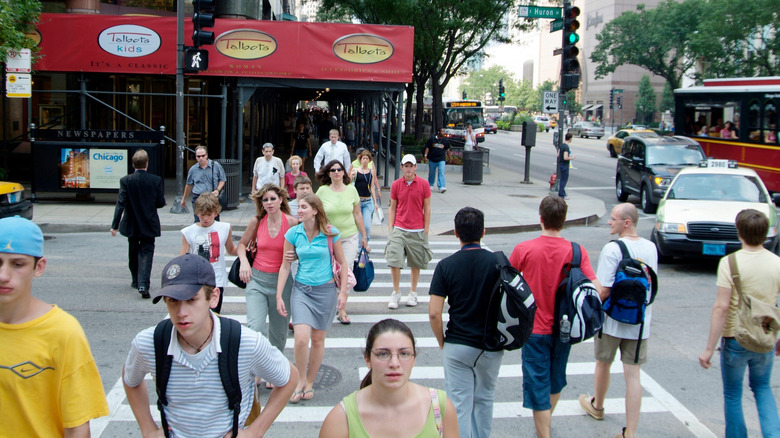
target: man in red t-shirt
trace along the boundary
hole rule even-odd
[[[417,306],[417,297],[416,288],[420,274],[420,269],[425,269],[432,256],[428,241],[431,210],[430,205],[431,191],[427,181],[415,175],[417,166],[415,156],[408,154],[402,157],[403,177],[393,182],[391,189],[391,201],[388,214],[388,224],[389,232],[387,244],[385,248],[385,257],[391,270],[393,286],[393,292],[387,308],[392,309],[397,309],[400,299],[400,278],[405,256],[408,266],[411,270],[411,289],[406,302],[406,306]]]
[[[566,368],[571,344],[561,342],[554,329],[556,322],[554,320],[557,288],[563,279],[563,266],[572,261],[572,243],[561,236],[561,231],[566,220],[567,206],[563,198],[555,196],[548,196],[542,200],[539,209],[542,232],[540,237],[517,244],[509,259],[512,266],[522,273],[533,292],[537,307],[532,334],[522,350],[523,388],[523,406],[533,411],[534,422],[538,438],[549,438],[551,433],[551,416],[562,390],[566,385]],[[601,287],[591,266],[587,252],[582,248],[581,270],[600,291]]]

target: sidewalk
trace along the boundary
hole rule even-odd
[[[452,234],[454,214],[467,205],[484,211],[487,234],[511,233],[539,229],[538,207],[541,200],[550,193],[548,182],[535,180],[532,184],[521,184],[522,176],[517,173],[504,170],[494,166],[483,175],[483,183],[479,185],[466,185],[462,183],[462,173],[447,172],[447,191],[443,195],[435,189],[432,194],[431,236]],[[34,221],[39,224],[45,233],[108,232],[113,218],[115,194],[95,194],[95,201],[87,202],[76,201],[74,196],[57,194],[57,198],[40,199],[34,206]],[[585,224],[596,220],[606,213],[604,202],[576,191],[568,202],[568,225]],[[192,213],[176,214],[170,211],[176,195],[177,185],[175,179],[166,179],[165,186],[167,206],[158,210],[163,231],[178,230],[194,222]],[[254,204],[243,199],[237,209],[226,211],[221,214],[221,220],[232,224],[234,231],[244,229],[255,212]],[[386,216],[390,201],[390,189],[382,189],[382,204]],[[378,237],[387,235],[387,227],[374,225],[370,234]],[[423,178],[427,178],[427,172],[418,168],[417,175]],[[392,167],[389,175],[394,175]]]

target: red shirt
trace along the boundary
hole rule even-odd
[[[402,177],[392,183],[391,190],[391,200],[396,200],[395,222],[391,225],[407,230],[421,230],[425,228],[424,213],[424,200],[431,197],[431,191],[427,180],[425,180],[415,175],[414,179],[409,183]]]
[[[287,216],[283,214],[279,232],[274,238],[270,237],[268,229],[268,215],[264,216],[258,225],[256,237],[257,241],[257,251],[252,267],[266,273],[278,273],[283,260],[284,235],[290,227]]]
[[[533,293],[537,308],[532,334],[552,334],[555,311],[555,297],[557,289],[563,279],[563,266],[567,263],[571,262],[572,252],[571,242],[561,237],[540,236],[534,239],[519,243],[513,251],[509,259],[512,266],[523,274]],[[589,279],[594,280],[596,276],[591,266],[587,252],[584,247],[580,246],[582,255],[581,266],[582,271]]]

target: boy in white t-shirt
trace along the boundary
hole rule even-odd
[[[216,284],[220,291],[218,304],[213,309],[216,313],[220,313],[224,289],[228,283],[225,259],[225,254],[236,255],[237,249],[232,240],[232,230],[229,223],[214,220],[221,213],[221,207],[217,196],[210,193],[199,196],[195,203],[195,213],[198,217],[199,221],[181,230],[182,234],[182,243],[180,256],[188,253],[200,255],[210,262],[215,271]]]
[[[289,204],[291,211],[291,215],[297,219],[298,199],[303,197],[312,192],[312,184],[310,179],[306,174],[302,174],[295,177],[294,182],[294,189],[296,193],[296,199],[290,200],[288,204]]]

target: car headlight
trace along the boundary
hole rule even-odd
[[[656,226],[657,231],[664,233],[673,233],[686,234],[687,230],[686,225],[682,223],[658,222],[657,221]]]
[[[671,178],[665,177],[655,177],[653,180],[654,184],[659,187],[666,187],[670,184],[671,180]]]

